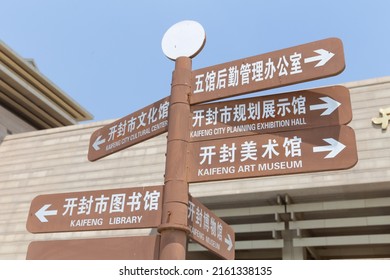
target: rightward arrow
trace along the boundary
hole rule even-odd
[[[330,152],[323,158],[333,158],[337,156],[346,146],[343,144],[332,138],[324,138],[323,140],[329,144],[331,145],[313,147],[313,152],[317,153],[318,152]]]
[[[35,213],[35,216],[43,223],[48,222],[46,216],[52,216],[57,215],[58,210],[46,210],[52,205],[50,204],[46,204]]]
[[[224,242],[225,240],[225,242],[228,246],[227,250],[230,251],[231,251],[231,250],[233,246],[233,244],[230,234],[227,234],[227,238],[226,236]]]
[[[104,139],[100,139],[102,138],[101,134],[95,141],[92,146],[93,146],[93,147],[96,151],[100,150],[100,145],[104,143],[105,143],[106,140]]]
[[[334,55],[334,53],[328,51],[323,49],[314,50],[314,52],[318,54],[318,56],[308,57],[310,58],[305,58],[304,61],[305,63],[309,63],[317,61],[319,62],[315,65],[315,67],[319,67],[325,65]]]
[[[328,115],[329,115],[335,111],[341,104],[341,103],[329,97],[321,97],[320,99],[326,103],[310,105],[310,109],[311,111],[316,110],[321,110],[325,109],[325,111],[321,113],[321,116]]]

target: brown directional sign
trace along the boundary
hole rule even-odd
[[[233,260],[235,255],[235,234],[232,228],[212,212],[196,199],[189,195],[188,216],[188,225],[190,229],[190,238],[216,254],[225,259]]]
[[[91,162],[129,147],[163,133],[168,131],[168,117],[169,97],[167,97],[138,111],[120,119],[97,130],[91,135],[88,154],[88,158]]]
[[[32,233],[65,232],[78,231],[139,228],[157,227],[161,222],[163,186],[154,186],[152,187],[146,187],[79,192],[43,195],[38,196],[32,201],[27,221],[27,230]]]
[[[352,116],[350,97],[348,89],[342,86],[327,87],[266,96],[191,106],[190,127],[190,141],[196,141],[216,139],[231,137],[296,130],[326,126],[331,126],[350,123]]]
[[[200,182],[218,180],[233,179],[309,172],[330,170],[345,169],[352,167],[357,163],[357,151],[354,131],[348,126],[333,126],[331,127],[317,128],[268,134],[261,134],[253,136],[240,137],[217,140],[196,142],[191,143],[189,148],[188,177],[188,182]]]
[[[217,65],[193,71],[192,82],[192,93],[190,96],[190,103],[195,104],[262,90],[274,88],[336,75],[344,71],[345,65],[342,41],[334,37],[323,40],[251,57]]]
[[[31,242],[28,248],[26,259],[29,260],[157,260],[159,251],[159,236],[155,235],[156,236],[140,236],[128,237],[106,238],[88,239],[66,240],[37,241]]]

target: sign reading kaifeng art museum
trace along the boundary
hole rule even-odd
[[[352,167],[357,163],[357,151],[354,131],[349,126],[334,126],[328,127],[257,135],[224,139],[195,142],[190,144],[189,163],[189,182],[201,182],[217,180],[234,179],[309,172],[330,170],[345,169]]]

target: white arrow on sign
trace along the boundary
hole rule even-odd
[[[46,204],[35,213],[36,217],[42,222],[48,222],[46,216],[52,216],[57,215],[58,210],[46,210],[52,205],[50,204]]]
[[[310,109],[311,111],[315,110],[319,110],[326,109],[325,111],[321,113],[321,116],[325,115],[329,115],[335,111],[341,104],[341,103],[329,97],[321,97],[320,99],[326,103],[310,105]]]
[[[315,53],[320,54],[317,56],[315,56],[307,58],[304,59],[304,62],[307,63],[318,61],[319,61],[315,66],[315,67],[319,67],[325,65],[334,55],[334,53],[328,51],[323,49],[317,49],[319,50],[314,50]]]
[[[95,141],[92,146],[93,146],[93,147],[96,151],[100,150],[100,145],[104,143],[105,143],[106,140],[104,139],[100,139],[102,138],[101,134]]]
[[[226,236],[224,242],[225,240],[225,242],[228,246],[227,250],[230,251],[231,251],[231,250],[233,246],[233,244],[230,234],[227,234],[227,238]]]
[[[326,139],[322,139],[329,144],[331,144],[326,146],[313,147],[313,152],[330,152],[323,158],[333,158],[339,154],[346,146],[343,144],[332,138],[324,138]]]

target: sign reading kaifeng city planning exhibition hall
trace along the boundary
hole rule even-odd
[[[349,90],[342,86],[327,87],[293,92],[281,94],[206,104],[191,106],[190,131],[190,141],[198,141],[240,136],[252,135],[260,133],[269,133],[305,129],[317,127],[329,126],[349,123],[352,118],[352,112],[349,94]]]

